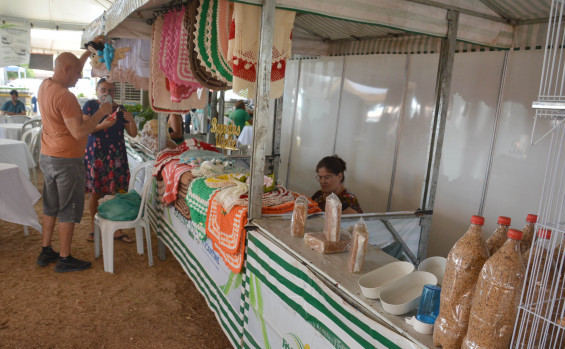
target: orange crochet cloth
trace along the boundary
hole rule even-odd
[[[248,221],[247,213],[248,207],[246,206],[235,205],[229,213],[224,210],[222,204],[215,199],[218,191],[212,195],[209,202],[206,219],[206,235],[212,240],[214,250],[218,252],[228,267],[235,273],[239,273],[243,265],[244,257],[246,233],[245,228]],[[279,214],[292,212],[294,208],[294,201],[290,201],[280,205],[271,207],[262,207],[262,214]],[[316,213],[321,211],[317,204],[309,198],[308,211],[309,214]],[[296,199],[300,194],[292,192]]]

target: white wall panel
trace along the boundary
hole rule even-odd
[[[364,212],[385,212],[389,193],[392,169],[405,77],[406,55],[373,55],[371,56],[348,56],[346,60],[345,75],[335,152],[347,162],[345,186],[357,196]],[[326,155],[332,155],[329,150]]]
[[[440,255],[445,257],[453,245],[465,232],[469,224],[470,217],[478,211],[487,163],[503,65],[504,52],[477,52],[455,54],[451,92],[442,156],[428,251],[429,256]]]
[[[319,188],[319,184],[315,179],[315,167],[320,158],[332,153],[337,125],[338,106],[343,66],[343,56],[312,61],[306,61],[302,62],[297,100],[297,104],[291,144],[288,177],[288,188],[295,191],[311,196]]]
[[[300,61],[296,60],[289,60],[287,63],[285,73],[285,81],[283,97],[283,103],[281,131],[280,157],[279,174],[279,179],[282,184],[286,186],[286,183],[291,145],[292,129],[293,125],[298,88],[298,74],[300,65]]]
[[[402,121],[402,128],[396,168],[391,207],[391,211],[415,210],[420,207],[422,185],[425,177],[427,162],[427,147],[429,140],[435,100],[435,87],[439,54],[425,54],[423,55],[409,55],[409,61],[407,90]]]
[[[532,148],[530,141],[533,124],[533,117],[535,113],[531,107],[532,102],[537,99],[543,59],[543,50],[536,51],[515,51],[510,53],[506,82],[504,90],[499,126],[494,152],[493,163],[485,205],[484,214],[486,222],[484,232],[485,236],[490,235],[495,229],[498,216],[504,215],[512,218],[512,227],[520,229],[524,226],[527,213],[537,214],[539,206],[549,147],[549,138]],[[551,121],[543,120],[537,122],[536,137],[538,138],[551,129]]]

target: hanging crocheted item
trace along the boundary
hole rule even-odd
[[[196,17],[195,46],[195,50],[198,55],[198,59],[203,63],[207,71],[211,72],[214,77],[231,85],[232,77],[231,67],[226,59],[227,55],[227,46],[229,38],[229,24],[231,20],[230,6],[228,0],[200,0],[200,5],[198,9],[198,16]],[[222,46],[225,50],[222,56]],[[224,40],[223,44],[220,40]]]
[[[223,209],[222,204],[215,199],[221,191],[213,194],[209,204],[206,220],[206,233],[209,238],[218,245],[219,249],[229,254],[235,254],[240,250],[241,242],[244,237],[245,232],[244,228],[247,223],[247,207],[235,206],[229,213]]]
[[[171,100],[171,94],[169,89],[167,89],[166,78],[159,65],[160,56],[159,51],[162,36],[163,22],[163,18],[159,16],[153,24],[151,48],[151,67],[150,86],[149,90],[151,106],[155,111],[167,113],[188,113],[192,108],[201,109],[205,107],[207,100],[207,91],[204,89],[199,89],[188,98],[177,103]]]
[[[215,188],[211,188],[206,185],[203,178],[198,178],[193,180],[189,186],[186,202],[190,210],[190,215],[193,222],[196,233],[199,239],[204,240],[206,239],[206,233],[205,229],[206,225],[206,218],[210,197],[219,189]]]
[[[239,3],[234,3],[234,9],[230,32],[228,51],[233,72],[233,91],[243,97],[254,99],[256,92],[256,78],[259,47],[259,37],[261,22],[261,7]],[[292,36],[292,29],[294,24],[295,12],[277,9],[275,13],[275,28],[273,40],[270,94],[271,100],[282,96],[284,88],[284,80],[286,61],[291,56]]]
[[[190,68],[194,78],[203,86],[215,90],[225,90],[229,89],[228,83],[219,79],[206,69],[206,66],[204,62],[200,61],[196,48],[195,40],[197,33],[196,21],[199,15],[198,10],[200,4],[200,0],[195,0],[188,3],[187,14],[184,19],[184,24],[189,35],[187,43],[187,47],[189,52],[190,62]]]
[[[142,39],[120,39],[115,41],[114,46],[117,52],[126,47],[131,48],[124,58],[118,61],[117,66],[110,71],[109,80],[115,82],[117,81],[131,84],[137,89],[149,90],[150,63],[151,47],[151,41]]]

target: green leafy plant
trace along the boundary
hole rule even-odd
[[[138,116],[142,117],[144,119],[143,120],[140,124],[140,129],[144,129],[143,128],[146,122],[156,118],[157,114],[157,113],[150,108],[144,108],[139,112]]]
[[[126,110],[126,111],[134,113],[139,113],[141,112],[143,108],[141,104],[136,104],[130,105],[132,104],[127,104],[123,106]]]
[[[83,94],[82,92],[77,95],[78,98],[85,97],[84,92]]]

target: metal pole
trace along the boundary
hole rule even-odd
[[[225,91],[221,90],[223,91],[220,91],[220,95],[218,101],[218,124],[223,124],[224,122],[225,102]]]
[[[275,100],[275,116],[273,128],[272,157],[273,155],[273,172],[276,181],[279,177],[280,153],[280,149],[281,137],[282,130],[281,128],[282,124],[283,102],[283,96]]]
[[[509,53],[511,51],[506,51],[504,56],[503,65],[503,69],[500,83],[499,87],[499,91],[496,110],[495,115],[495,120],[493,126],[489,151],[488,160],[486,171],[483,184],[483,188],[478,213],[478,215],[482,216],[488,188],[494,153],[496,141],[499,122],[502,104],[502,100],[507,70]]]
[[[287,165],[286,178],[284,184],[287,188],[289,185],[289,178],[290,166],[292,155],[292,146],[294,138],[294,131],[296,119],[296,115],[298,103],[298,99],[300,95],[300,80],[301,76],[302,60],[298,60],[298,70],[296,86],[296,91],[293,97],[294,99],[294,106],[292,116],[290,143],[288,158]]]
[[[400,107],[399,119],[397,128],[397,132],[394,155],[389,192],[387,206],[387,212],[391,211],[393,192],[395,180],[399,149],[400,149],[400,144],[402,133],[402,128],[405,116],[405,109],[406,99],[408,88],[409,62],[410,64],[410,53],[406,57],[403,89],[401,102]]]
[[[217,108],[217,93],[216,91],[212,91],[212,95],[210,105],[211,103],[211,111],[210,120],[211,120],[218,117]],[[207,139],[207,143],[213,144],[217,143],[216,142],[215,134],[208,132]]]
[[[167,122],[167,114],[163,113],[158,113],[158,147],[159,151],[160,151],[166,148],[166,143],[168,131]]]
[[[208,133],[209,117],[210,111],[209,107],[210,103],[210,97],[211,91],[208,91],[207,94],[206,99],[207,97],[206,105],[203,110],[202,127],[201,134],[206,134]]]
[[[441,159],[450,92],[450,87],[452,76],[455,50],[458,26],[459,13],[450,9],[447,13],[447,18],[448,26],[447,37],[442,40],[436,87],[436,99],[428,152],[428,164],[426,176],[423,188],[421,207],[424,210],[433,210],[434,206]],[[431,218],[425,218],[423,224],[419,245],[418,256],[420,260],[424,258],[428,246],[429,234],[431,223]]]
[[[334,141],[333,146],[332,155],[336,154],[337,141],[340,121],[341,117],[341,108],[344,90],[345,75],[346,65],[346,56],[343,56],[343,60],[341,77],[340,88],[340,92],[338,102],[338,107],[337,109],[338,113],[336,122],[336,126],[334,136]]]
[[[262,209],[263,181],[263,175],[265,163],[265,154],[267,130],[269,113],[269,101],[272,55],[273,38],[275,19],[275,0],[264,0],[262,8],[261,28],[257,80],[257,86],[256,107],[254,119],[253,136],[253,150],[251,158],[251,169],[250,198],[248,216],[250,220],[261,217]]]

